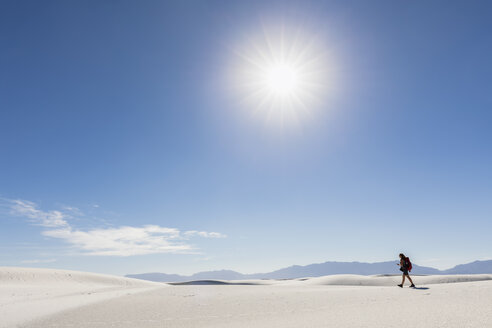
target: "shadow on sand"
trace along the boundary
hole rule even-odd
[[[226,281],[208,280],[195,280],[197,281],[179,282],[175,282],[169,283],[167,284],[174,285],[258,285],[254,283],[242,282],[230,282]]]
[[[428,287],[413,287],[413,289],[420,290],[427,290],[430,288]]]

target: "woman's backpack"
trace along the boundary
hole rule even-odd
[[[410,272],[412,269],[412,264],[409,258],[410,257],[406,257],[405,259],[405,263],[408,271]]]

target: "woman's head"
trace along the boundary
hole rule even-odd
[[[402,259],[406,256],[402,253],[399,254],[400,259]]]

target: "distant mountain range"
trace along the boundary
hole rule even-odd
[[[186,276],[174,274],[156,273],[131,274],[125,276],[127,277],[158,282],[178,282],[202,280],[233,280],[256,279],[292,279],[306,277],[314,277],[337,274],[352,274],[365,275],[388,274],[400,274],[395,260],[385,262],[370,263],[356,262],[327,262],[303,266],[295,265],[268,273],[248,274],[243,274],[235,271],[227,270],[199,272],[190,276]],[[459,265],[447,270],[439,270],[434,268],[421,266],[414,264],[411,274],[420,274],[424,275],[439,274],[477,274],[492,273],[492,260],[486,261],[477,261],[466,264]]]

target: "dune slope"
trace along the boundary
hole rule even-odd
[[[10,267],[0,267],[0,327],[11,327],[41,317],[72,308],[128,294],[149,290],[155,288],[163,288],[162,284],[133,279],[97,274],[64,270],[38,269]]]

